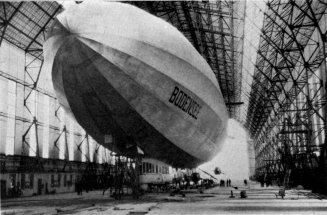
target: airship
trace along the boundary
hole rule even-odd
[[[226,126],[228,114],[216,77],[208,64],[187,39],[175,27],[163,20],[143,10],[128,4],[113,2],[88,1],[69,7],[56,17],[55,21],[48,33],[44,47],[44,66],[47,71],[51,71],[54,90],[61,105],[68,113],[72,114],[79,124],[100,144],[119,155],[126,156],[132,156],[136,148],[141,151],[145,156],[156,159],[178,168],[192,168],[210,160],[217,154],[221,147],[226,134]]]

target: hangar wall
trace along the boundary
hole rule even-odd
[[[43,192],[45,192],[46,184],[49,184],[49,193],[51,186],[57,187],[57,192],[75,191],[71,186],[63,187],[66,182],[64,178],[69,177],[69,182],[71,175],[74,182],[77,175],[82,173],[83,169],[81,165],[87,166],[81,162],[95,162],[99,164],[107,162],[110,162],[110,154],[109,150],[96,143],[79,125],[72,116],[67,115],[64,110],[60,106],[54,92],[51,79],[51,72],[42,70],[42,61],[32,56],[6,41],[2,41],[0,49],[0,139],[1,171],[1,181],[2,185],[6,184],[7,190],[13,183],[22,182],[26,182],[27,186],[20,184],[21,188],[25,187],[24,195],[31,195],[37,192],[36,187],[30,186],[29,181],[24,179],[34,177],[35,184],[41,179],[43,186]],[[43,168],[34,170],[28,167],[28,162],[32,166],[37,160],[42,160],[43,165],[50,160],[54,163]],[[58,177],[63,182],[55,186],[51,177]],[[71,168],[68,170],[59,168],[66,166],[69,161]],[[20,163],[28,161],[23,168],[19,167]]]

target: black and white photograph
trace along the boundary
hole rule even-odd
[[[327,20],[327,0],[243,0],[141,1],[90,0],[80,1],[0,1],[0,170],[1,190],[0,215],[46,215],[51,214],[102,215],[239,214],[327,214],[327,144],[326,140]]]

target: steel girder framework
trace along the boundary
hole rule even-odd
[[[239,109],[241,89],[241,75],[243,44],[243,39],[245,7],[245,3],[241,1],[222,1],[176,1],[134,2],[129,2],[151,13],[156,16],[169,22],[185,35],[188,40],[190,41],[200,54],[204,57],[211,67],[217,79],[219,84],[231,117],[239,118]]]
[[[25,80],[22,80],[0,71],[1,76],[17,83],[24,87],[24,107],[27,111],[29,117],[23,118],[15,118],[26,124],[24,133],[22,137],[22,155],[29,155],[31,150],[33,155],[40,158],[39,145],[39,130],[46,126],[38,120],[32,110],[35,105],[32,98],[35,92],[41,93],[52,98],[56,99],[55,95],[38,87],[38,84],[43,64],[43,45],[47,29],[51,26],[56,16],[63,10],[61,5],[56,2],[0,2],[0,46],[3,39],[21,49],[25,51]],[[64,124],[64,120],[60,114],[62,108],[58,105],[54,114],[62,126],[60,127],[50,125],[50,129],[54,130],[59,134],[53,143],[56,150],[56,154],[60,153],[59,141],[63,137],[65,150],[63,150],[65,163],[63,171],[69,163],[68,144],[67,136],[69,132]],[[99,149],[99,144],[95,147],[94,154],[91,154],[90,147],[89,136],[85,134],[83,140],[77,144],[77,149],[86,159],[89,163],[93,159],[94,161]],[[36,144],[35,150],[31,145],[28,137],[32,131],[35,136]],[[82,153],[82,144],[86,144],[86,152]],[[82,134],[74,134],[78,136],[82,136]],[[2,116],[8,117],[6,114]]]
[[[46,29],[50,26],[53,21],[55,16],[60,12],[61,6],[55,2],[0,2],[0,46],[4,40],[25,51],[25,63],[24,80],[12,76],[7,73],[1,71],[1,76],[15,82],[17,84],[22,85],[24,96],[24,108],[27,114],[25,118],[19,117],[14,118],[24,124],[24,131],[22,138],[22,155],[28,155],[37,157],[35,164],[28,164],[35,166],[34,171],[42,171],[43,167],[40,161],[39,136],[40,128],[44,126],[43,123],[39,123],[35,113],[35,102],[32,97],[35,97],[36,93],[41,93],[51,97],[55,97],[50,93],[38,87],[39,80],[43,63],[43,43],[45,39],[45,35]],[[35,147],[31,144],[31,138],[35,140],[36,144]]]
[[[24,105],[27,115],[23,118],[14,117],[24,124],[24,132],[22,136],[22,155],[36,156],[37,158],[41,157],[39,149],[41,143],[39,143],[39,134],[42,130],[44,126],[48,126],[59,134],[53,143],[57,154],[61,153],[59,145],[60,138],[64,138],[65,149],[64,156],[65,163],[62,171],[65,171],[66,165],[69,164],[68,145],[67,136],[68,132],[65,125],[59,127],[50,125],[46,125],[38,120],[37,115],[34,110],[35,104],[35,93],[39,93],[56,99],[54,94],[38,87],[39,79],[41,74],[43,63],[43,44],[45,40],[45,35],[47,30],[52,24],[56,15],[62,11],[62,7],[56,2],[0,2],[0,46],[3,40],[4,40],[25,51],[25,63],[24,80],[19,79],[1,71],[0,75],[5,78],[23,86],[24,98]],[[86,142],[87,151],[84,155],[89,162],[91,156],[96,156],[90,154],[88,138],[86,134],[86,141],[83,140],[77,147],[78,150],[82,155],[81,144]],[[60,105],[54,113],[59,123],[64,124],[59,113]],[[38,162],[34,169],[35,171],[42,170],[43,167]],[[35,148],[31,144],[31,135],[36,142]],[[95,153],[99,150],[97,146]]]
[[[45,33],[47,29],[53,21],[54,17],[58,14],[62,7],[56,2],[0,2],[0,36],[1,34],[0,43],[4,39],[39,59],[43,59],[42,53],[42,49],[43,43],[45,39]]]
[[[326,70],[326,53],[325,49],[326,41],[326,11],[327,5],[325,1],[314,1],[310,0],[302,1],[293,0],[288,1],[276,0],[267,2],[267,8],[264,14],[264,20],[253,78],[252,89],[250,93],[246,124],[251,136],[255,139],[256,167],[256,176],[282,180],[287,183],[290,170],[311,170],[318,167],[318,157],[324,142],[326,121],[324,107],[326,103],[325,90],[323,86]]]

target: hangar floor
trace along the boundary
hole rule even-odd
[[[190,191],[186,192],[186,197],[176,196],[172,197],[167,194],[160,193],[158,194],[147,194],[143,196],[138,201],[130,199],[132,197],[126,197],[119,201],[115,201],[106,194],[102,196],[102,191],[94,191],[87,193],[83,193],[83,196],[79,196],[75,193],[28,197],[2,200],[1,214],[105,214],[149,214],[232,214],[326,214],[327,208],[327,196],[316,195],[307,190],[287,190],[286,195],[284,199],[278,198],[274,195],[279,191],[277,187],[262,188],[256,184],[251,184],[250,188],[246,188],[247,192],[248,198],[244,199],[240,199],[240,190],[246,189],[240,186],[238,190],[231,188],[223,188],[217,187],[207,190],[202,194]],[[235,198],[229,198],[230,190],[233,190]]]

